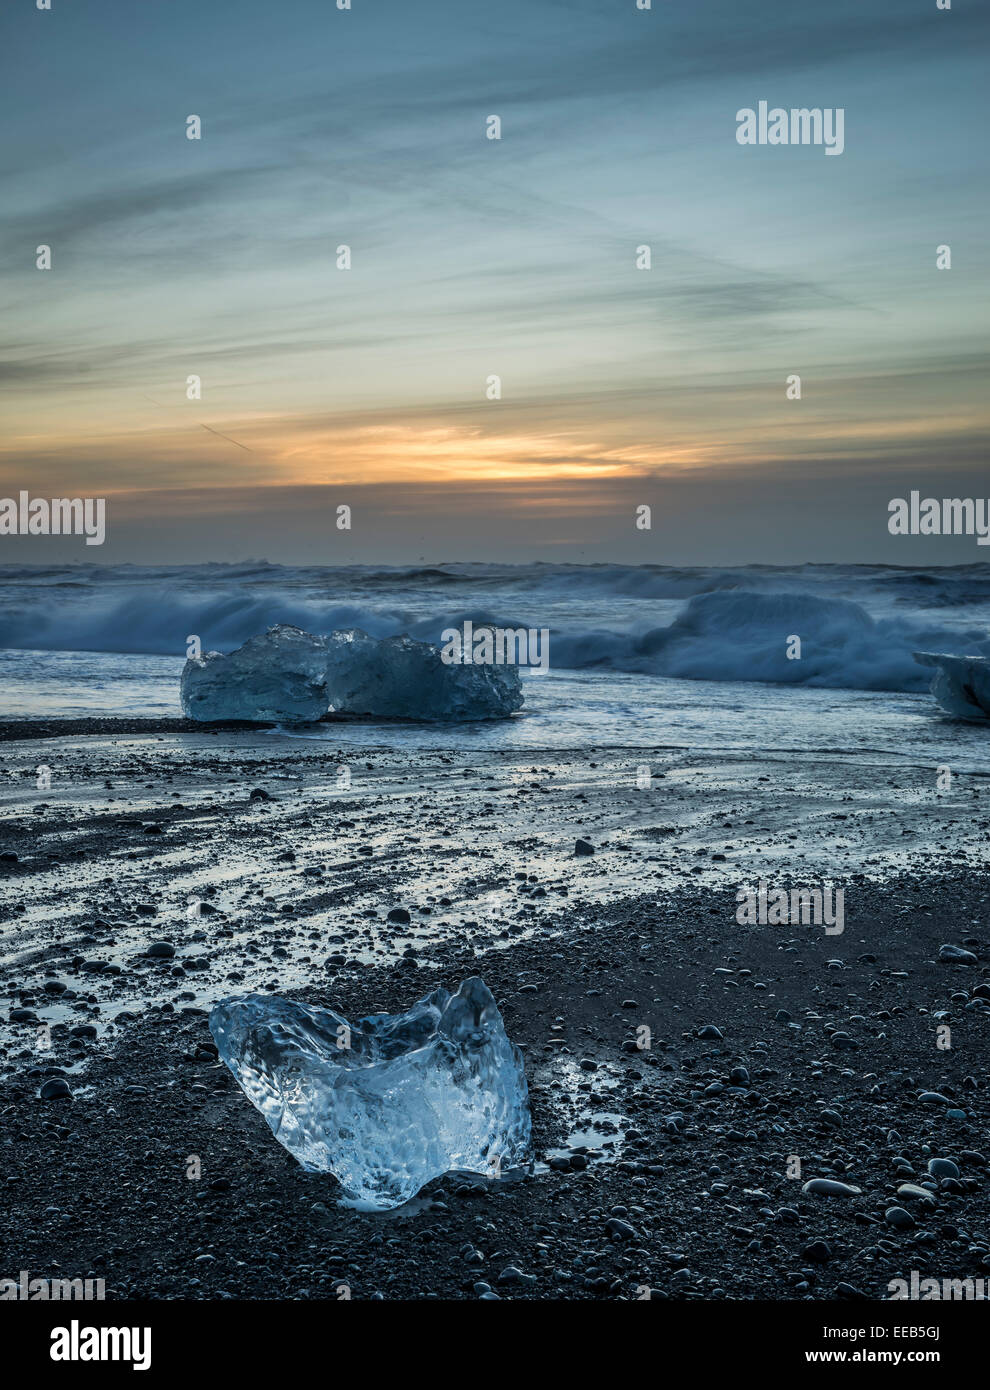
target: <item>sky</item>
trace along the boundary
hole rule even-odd
[[[244,559],[320,563],[543,559],[713,564],[854,561],[961,563],[985,558],[969,538],[889,537],[887,501],[914,488],[939,496],[986,496],[988,213],[986,57],[990,10],[972,0],[832,0],[786,4],[732,0],[519,0],[352,0],[348,11],[326,0],[76,0],[7,0],[0,15],[0,495],[107,497],[111,532],[99,560],[173,562]],[[736,112],[765,100],[772,106],[844,109],[844,148],[739,145]],[[0,561],[98,558],[77,538],[2,538]],[[952,270],[936,270],[937,246],[951,245]],[[652,529],[636,530],[636,507],[652,507]],[[36,268],[37,246],[51,246],[52,269]],[[789,375],[801,376],[801,400],[786,399]],[[351,507],[351,530],[336,528],[339,505]],[[202,139],[187,140],[188,116],[200,117]],[[187,399],[189,377],[200,377],[201,399]]]

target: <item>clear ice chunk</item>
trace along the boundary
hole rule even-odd
[[[466,979],[453,995],[440,988],[399,1015],[370,1015],[351,1025],[341,1015],[278,997],[251,995],[222,1000],[211,1011],[209,1025],[221,1057],[281,1143],[306,1170],[333,1173],[343,1186],[345,1204],[364,1210],[383,1211],[406,1203],[428,1181],[453,1170],[495,1176],[529,1164],[532,1128],[522,1053],[508,1038],[494,997],[479,976]]]
[[[384,717],[427,720],[460,721],[507,717],[523,705],[523,697],[518,667],[510,664],[446,664],[438,647],[405,636],[376,639],[358,629],[331,632],[327,640],[328,654],[327,670],[329,699],[333,712]]]
[[[956,716],[969,719],[990,719],[990,660],[984,657],[951,655],[942,653],[914,652],[915,661],[935,669],[930,691],[944,710]]]
[[[438,647],[403,636],[378,640],[357,629],[332,632],[328,638],[312,635],[292,626],[279,625],[251,638],[229,656],[216,651],[187,661],[181,676],[180,699],[185,715],[201,721],[243,720],[257,722],[301,723],[318,721],[331,707],[334,713],[436,721],[464,721],[507,717],[524,704],[520,677],[516,665],[445,664]]]
[[[327,645],[324,639],[288,625],[277,625],[260,635],[251,638],[229,655],[211,651],[202,657],[188,659],[181,675],[180,698],[185,716],[202,721],[241,720],[260,722],[301,723],[316,721],[328,711],[326,680]]]

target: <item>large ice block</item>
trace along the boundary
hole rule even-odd
[[[335,631],[326,639],[287,625],[280,625],[250,639],[230,655],[214,652],[187,660],[181,676],[180,697],[184,714],[200,721],[244,720],[258,722],[300,723],[316,721],[328,712],[376,717],[445,721],[464,721],[507,717],[524,704],[519,673],[515,665],[445,664],[438,647],[403,636],[378,640],[359,630]]]
[[[427,1182],[452,1170],[495,1176],[528,1164],[532,1129],[522,1054],[509,1040],[494,997],[478,976],[465,980],[453,995],[440,988],[399,1015],[370,1015],[351,1025],[341,1015],[278,997],[251,995],[223,1000],[212,1009],[209,1024],[221,1057],[284,1147],[308,1170],[332,1172],[342,1184],[346,1204],[366,1210],[386,1210],[406,1202]]]
[[[358,629],[331,632],[328,638],[327,682],[330,704],[334,712],[429,720],[461,721],[506,717],[522,706],[523,698],[518,667],[510,664],[444,664],[439,648],[404,636],[376,639]]]
[[[260,635],[251,638],[229,655],[215,652],[187,660],[181,676],[180,699],[186,716],[203,721],[240,720],[261,722],[302,723],[316,721],[328,710],[326,679],[327,645],[325,640],[288,625],[277,625]]]
[[[970,719],[990,719],[990,659],[977,656],[959,656],[942,653],[914,652],[916,661],[935,670],[930,690],[938,702],[946,711],[959,717]]]

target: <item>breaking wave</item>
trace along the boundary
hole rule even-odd
[[[167,568],[78,566],[31,571],[11,568],[0,571],[0,648],[184,655],[188,635],[197,634],[204,648],[228,651],[277,622],[319,633],[356,625],[377,638],[401,633],[436,642],[446,627],[460,627],[466,619],[508,627],[551,628],[551,667],[623,672],[706,681],[772,682],[800,686],[908,692],[925,690],[931,676],[912,659],[914,649],[990,656],[990,566],[962,566],[934,573],[877,566],[748,567],[736,570],[612,565],[444,565],[390,569],[386,567],[298,568],[249,561],[237,566],[211,565]],[[792,638],[800,638],[800,659],[787,659]]]
[[[990,655],[990,642],[985,628],[960,629],[903,618],[873,619],[863,607],[851,601],[798,593],[755,593],[737,590],[701,595],[691,599],[671,624],[639,634],[591,633],[555,636],[551,646],[551,663],[569,667],[599,667],[695,680],[768,682],[818,687],[910,692],[926,690],[930,678],[912,658],[918,646],[978,655]],[[800,658],[787,657],[794,638],[800,639]]]

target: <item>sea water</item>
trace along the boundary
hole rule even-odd
[[[928,570],[886,566],[708,567],[443,564],[427,567],[287,567],[258,562],[238,565],[11,567],[0,571],[0,718],[179,717],[178,684],[190,636],[198,636],[203,650],[230,650],[273,623],[291,623],[318,634],[354,625],[378,637],[402,633],[439,643],[443,631],[471,622],[550,630],[549,671],[523,674],[525,706],[513,719],[464,726],[337,724],[308,734],[342,743],[445,747],[569,748],[666,746],[716,750],[864,752],[990,772],[990,729],[946,718],[926,692],[931,674],[912,659],[916,649],[990,655],[990,566],[979,564]]]

